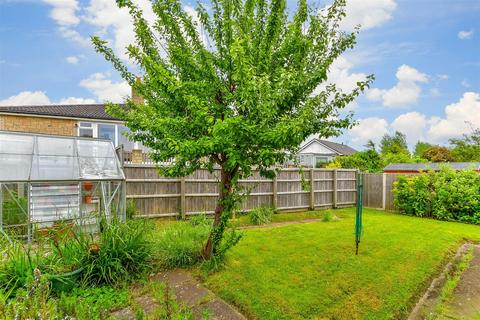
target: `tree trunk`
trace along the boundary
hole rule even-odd
[[[215,209],[213,227],[203,251],[203,258],[208,261],[216,252],[223,236],[224,231],[226,226],[226,221],[222,221],[222,215],[229,212],[224,212],[227,210],[231,210],[233,206],[230,202],[231,201],[230,197],[232,194],[232,190],[233,186],[232,183],[234,172],[226,171],[222,166],[221,171],[221,179],[219,187],[220,189],[219,199],[217,205]]]

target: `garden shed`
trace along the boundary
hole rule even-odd
[[[125,220],[125,176],[111,141],[87,138],[6,132],[0,131],[0,228],[16,235],[31,239],[40,233],[48,231],[61,225],[65,225],[91,232],[97,231],[100,216],[108,220],[114,218]]]

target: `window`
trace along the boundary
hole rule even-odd
[[[80,122],[79,125],[79,136],[82,137],[94,137],[94,130],[93,123],[87,122]]]
[[[116,133],[116,126],[112,124],[98,124],[98,138],[111,140],[114,144],[115,145],[116,145],[116,141],[115,137]]]

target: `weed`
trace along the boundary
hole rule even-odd
[[[252,210],[249,214],[250,222],[255,225],[260,225],[270,223],[272,219],[273,214],[275,214],[275,210],[273,208],[269,207],[260,207]]]

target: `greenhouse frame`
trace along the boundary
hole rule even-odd
[[[124,221],[126,209],[126,187],[124,173],[111,140],[106,140],[69,136],[59,136],[25,133],[0,131],[0,231],[31,240],[40,234],[48,233],[52,229],[59,228],[60,224],[78,228],[84,231],[93,233],[98,231],[100,220],[104,218],[107,222],[113,218]]]

